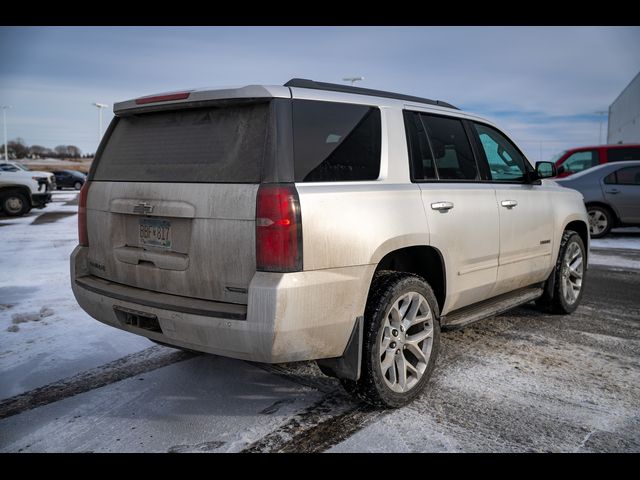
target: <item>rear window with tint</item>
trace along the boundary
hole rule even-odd
[[[372,107],[360,105],[304,100],[293,100],[294,174],[296,182],[319,182],[342,181],[375,180],[379,177],[381,144],[381,122],[379,109]]]
[[[117,118],[115,126],[98,161],[93,180],[112,181],[226,183],[260,183],[266,141],[269,103],[262,103],[147,113]]]
[[[609,184],[632,185],[640,185],[640,167],[626,167],[628,168],[623,168],[605,178],[605,183]]]
[[[615,148],[607,150],[608,161],[611,162],[621,161],[636,160],[640,160],[640,148],[632,147],[627,147],[623,148]]]

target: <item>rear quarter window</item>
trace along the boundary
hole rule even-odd
[[[623,168],[615,172],[616,177],[614,183],[622,185],[640,185],[640,167],[626,167],[628,168]]]
[[[381,148],[381,120],[379,108],[350,104],[305,100],[293,100],[293,124],[294,172],[295,182],[322,182],[376,180],[379,176]]]

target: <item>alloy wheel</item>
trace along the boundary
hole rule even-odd
[[[608,221],[607,217],[603,211],[599,210],[592,210],[588,212],[589,229],[591,235],[596,235],[600,234],[606,230],[608,226]]]
[[[403,295],[396,300],[386,316],[380,337],[379,347],[381,372],[387,386],[393,391],[399,393],[407,392],[417,385],[425,372],[432,351],[434,329],[433,316],[430,306],[424,296],[416,292],[410,292]]]
[[[580,293],[582,286],[582,281],[584,273],[584,266],[582,250],[576,242],[572,242],[567,246],[563,260],[562,271],[562,294],[565,300],[569,305],[573,305],[576,301]]]

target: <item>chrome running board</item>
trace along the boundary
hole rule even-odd
[[[528,287],[500,295],[457,310],[445,316],[441,317],[441,325],[443,330],[450,330],[462,328],[472,323],[480,320],[498,315],[518,306],[525,304],[542,296],[543,292],[543,288],[537,287]]]

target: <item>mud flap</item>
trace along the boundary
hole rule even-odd
[[[360,378],[361,369],[363,336],[363,317],[358,317],[356,321],[346,348],[342,356],[333,358],[317,360],[316,362],[323,373],[328,376],[346,379],[356,381]]]

